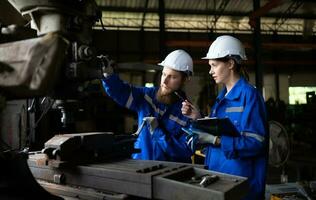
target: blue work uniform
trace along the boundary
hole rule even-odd
[[[205,165],[211,170],[240,176],[247,177],[249,182],[250,187],[249,192],[244,199],[259,200],[264,198],[265,180],[267,164],[268,152],[267,150],[269,137],[268,138],[265,106],[263,98],[258,91],[243,78],[241,77],[225,97],[227,91],[225,87],[218,96],[211,112],[210,117],[224,118],[228,117],[240,133],[240,137],[221,136],[221,147],[216,147],[211,145],[207,147],[206,152]]]
[[[134,145],[135,149],[140,149],[141,153],[134,153],[132,156],[133,159],[170,161],[179,162],[191,162],[192,150],[187,146],[185,135],[181,128],[189,123],[189,118],[185,117],[181,112],[182,103],[180,100],[170,106],[157,101],[156,96],[158,89],[157,87],[135,87],[120,80],[118,75],[114,74],[106,78],[102,79],[103,86],[107,94],[120,105],[138,113],[138,137]],[[159,125],[152,127],[145,119],[149,117],[154,118]]]

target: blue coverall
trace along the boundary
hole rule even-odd
[[[223,135],[221,138],[221,147],[209,146],[207,147],[206,152],[205,164],[210,170],[246,177],[248,178],[250,186],[249,194],[243,199],[256,200],[264,199],[265,182],[268,154],[268,144],[269,138],[267,130],[266,114],[264,100],[257,90],[243,78],[240,78],[227,95],[225,96],[227,90],[225,88],[220,92],[212,109],[211,117],[223,118],[228,117],[240,133],[240,137],[232,137]]]
[[[132,155],[133,159],[150,160],[172,161],[177,162],[191,162],[192,150],[186,145],[186,138],[184,133],[181,129],[181,127],[186,126],[190,120],[181,113],[182,102],[180,100],[172,105],[168,105],[158,102],[156,98],[156,94],[159,88],[153,87],[149,88],[145,87],[135,87],[120,80],[118,75],[114,74],[106,78],[102,79],[103,86],[107,94],[120,105],[137,112],[138,116],[138,125],[140,130],[139,135],[134,145],[135,149],[140,149],[141,153],[136,153]],[[150,130],[149,124],[144,123],[143,119],[147,117],[155,117],[159,125],[154,130]]]

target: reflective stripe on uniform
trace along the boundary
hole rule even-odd
[[[130,94],[125,106],[127,107],[125,108],[130,108],[131,104],[132,104],[133,98],[132,92],[130,92]]]
[[[243,112],[244,108],[243,106],[238,106],[240,107],[227,107],[225,111],[226,112]]]
[[[254,133],[246,132],[242,132],[242,135],[247,137],[251,137],[259,141],[260,142],[262,142],[266,139],[262,136]]]
[[[138,128],[137,131],[132,135],[134,135],[138,136],[143,128],[145,124],[146,121],[143,120],[141,124]]]
[[[160,114],[161,116],[166,112],[164,111],[163,111],[156,107],[152,100],[151,96],[150,98],[146,93],[144,97],[145,99],[152,107],[155,111],[156,112]]]
[[[170,113],[169,119],[174,121],[181,125],[181,126],[185,126],[186,125],[186,121],[184,121],[175,116],[171,114]]]

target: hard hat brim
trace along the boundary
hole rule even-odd
[[[207,60],[211,60],[216,59],[223,58],[225,57],[212,58],[205,56],[207,57],[203,57],[200,59]],[[245,60],[243,61],[248,60],[246,56],[240,59],[243,60]]]

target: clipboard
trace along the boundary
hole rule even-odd
[[[229,118],[213,118],[205,117],[207,118],[203,118],[193,121],[191,124],[191,129],[194,130],[194,129],[202,131],[217,136],[225,135],[234,137],[238,137],[240,135],[239,132],[233,124]]]

